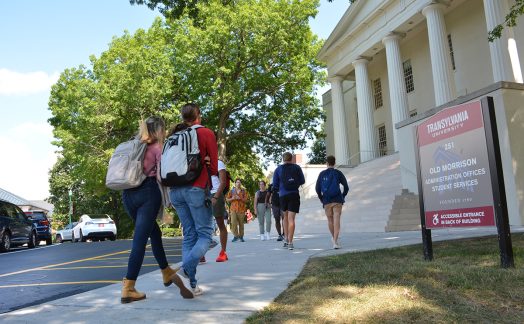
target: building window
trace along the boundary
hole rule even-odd
[[[373,81],[374,101],[375,105],[375,109],[377,109],[383,106],[382,92],[381,87],[381,82],[379,77],[378,79],[377,79]]]
[[[450,54],[451,61],[453,70],[456,70],[455,60],[454,56],[453,47],[451,36],[451,34],[448,34],[447,37],[449,46]]]
[[[384,125],[377,127],[378,133],[378,140],[379,156],[383,156],[387,155],[387,143],[386,130],[385,125]]]
[[[414,91],[414,84],[413,77],[412,68],[410,60],[408,60],[403,63],[404,78],[405,80],[406,89],[407,93]]]
[[[409,112],[409,116],[410,118],[413,117],[417,116],[417,110],[413,110]]]

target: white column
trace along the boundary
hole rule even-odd
[[[430,50],[431,61],[435,98],[435,104],[438,106],[446,103],[456,98],[456,94],[454,78],[452,73],[452,69],[449,46],[447,38],[446,28],[443,13],[444,4],[439,3],[432,3],[421,10],[422,14],[426,17]]]
[[[342,78],[337,76],[328,79],[331,84],[332,107],[333,113],[333,122],[334,128],[333,132],[335,149],[335,157],[338,165],[349,165],[349,147],[348,130],[346,126],[346,120],[344,102],[342,82],[344,82]]]
[[[395,128],[395,124],[408,118],[408,101],[405,83],[404,79],[404,75],[400,50],[399,41],[402,36],[396,33],[391,33],[382,40],[382,41],[386,48],[387,64],[388,78],[391,108],[393,133],[394,139],[394,148],[397,153],[399,150],[399,144],[397,138],[397,129]]]
[[[353,62],[355,69],[356,83],[357,101],[359,125],[359,133],[361,162],[365,162],[376,157],[376,145],[373,113],[373,106],[374,108],[373,97],[367,68],[368,60],[369,59],[361,58]]]
[[[520,64],[516,50],[516,46],[511,46],[514,41],[514,38],[509,37],[512,33],[511,28],[505,26],[505,27],[500,38],[489,43],[490,51],[494,82],[503,81],[519,82],[522,83],[522,74],[520,68]],[[499,24],[504,24],[505,16],[509,11],[508,3],[504,0],[484,0],[484,7],[488,32],[492,30]],[[513,60],[510,52],[514,48],[515,52]]]

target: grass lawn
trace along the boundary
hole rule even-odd
[[[500,323],[524,323],[524,233],[512,234],[515,269],[501,269],[497,237],[486,237],[433,243],[434,261],[426,262],[423,258],[421,245],[378,250],[311,259],[296,280],[267,307],[248,318],[246,323],[367,323],[429,323],[469,322]]]

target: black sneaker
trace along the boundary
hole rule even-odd
[[[284,239],[282,235],[279,235],[277,239],[277,241],[283,241]]]
[[[283,247],[284,248],[288,248],[288,243],[289,242],[285,241]]]

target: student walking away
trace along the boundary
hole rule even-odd
[[[327,169],[320,173],[316,183],[316,192],[323,205],[328,222],[328,227],[332,237],[333,249],[339,249],[340,245],[338,240],[340,229],[340,222],[342,207],[345,201],[345,198],[349,190],[349,187],[346,178],[342,172],[334,168],[336,160],[334,156],[327,156]],[[341,184],[344,189],[342,193],[340,189]]]
[[[181,112],[183,123],[176,125],[167,140],[162,154],[161,173],[163,183],[170,186],[170,200],[178,215],[183,229],[182,258],[181,268],[171,278],[180,290],[180,294],[185,298],[193,298],[203,293],[197,284],[196,274],[199,261],[205,254],[209,248],[212,238],[213,227],[212,222],[212,205],[209,189],[210,185],[210,175],[217,174],[218,159],[216,139],[214,133],[209,129],[201,126],[201,116],[200,109],[195,103],[188,103],[181,108]],[[205,157],[209,157],[209,165],[204,166]]]
[[[226,222],[228,216],[225,207],[225,200],[224,195],[230,189],[226,187],[227,185],[227,180],[226,167],[223,161],[218,160],[218,175],[212,175],[212,181],[213,187],[211,191],[213,208],[213,212],[219,231],[221,250],[215,262],[223,262],[228,260],[228,257],[226,253],[227,239],[227,230],[225,222]]]
[[[288,248],[290,251],[294,249],[293,241],[295,226],[295,217],[298,212],[299,214],[300,203],[299,187],[305,183],[305,179],[302,170],[299,166],[292,162],[292,155],[289,151],[283,154],[283,162],[275,171],[273,177],[273,187],[279,192],[280,198],[280,206],[284,216],[283,220],[285,235],[286,235],[285,239],[284,248]]]
[[[127,273],[123,281],[121,296],[121,303],[128,303],[146,298],[145,294],[135,289],[135,283],[143,263],[147,242],[150,237],[153,254],[162,272],[164,285],[168,286],[172,283],[171,278],[177,271],[169,267],[162,241],[161,232],[156,220],[158,215],[163,211],[163,202],[161,190],[157,181],[157,172],[160,161],[162,146],[165,136],[165,123],[160,117],[150,117],[140,123],[139,139],[147,144],[143,160],[143,171],[146,176],[145,180],[137,187],[123,190],[123,202],[125,210],[134,222],[134,232],[131,251],[128,262]]]
[[[230,203],[231,230],[233,233],[234,237],[232,241],[233,242],[239,241],[244,242],[244,226],[246,215],[246,203],[248,198],[246,190],[242,186],[241,180],[238,177],[235,181],[235,186],[230,191],[227,196],[226,201]]]
[[[269,193],[266,189],[266,181],[259,181],[259,189],[255,194],[254,205],[254,209],[255,215],[258,217],[260,236],[261,241],[270,240],[271,221],[271,217],[269,201]]]
[[[268,199],[270,203],[271,209],[272,214],[275,221],[275,227],[278,234],[277,241],[284,241],[284,233],[282,225],[283,219],[283,214],[280,208],[280,199],[278,191],[275,191],[273,184],[270,184],[268,189],[269,195]]]

